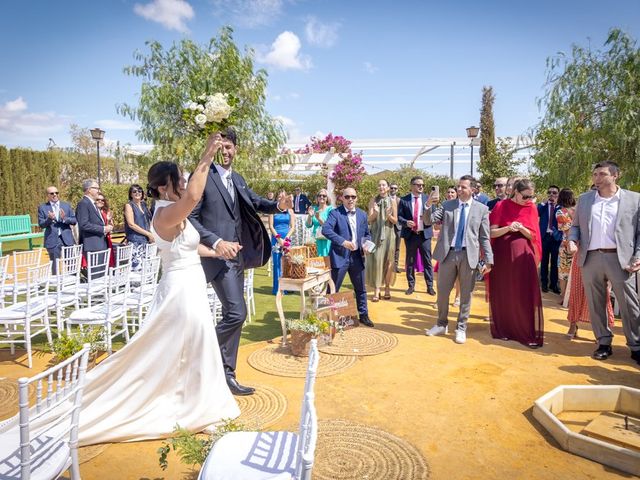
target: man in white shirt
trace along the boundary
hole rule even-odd
[[[572,226],[568,238],[568,247],[570,252],[575,253],[580,243],[580,251],[574,260],[579,262],[590,313],[592,327],[598,343],[598,348],[593,354],[593,359],[604,360],[613,354],[612,345],[613,333],[608,326],[606,308],[607,280],[611,283],[612,289],[619,304],[625,337],[631,352],[631,358],[640,364],[640,306],[636,289],[636,274],[640,269],[640,194],[620,188],[617,183],[620,173],[618,165],[610,161],[604,161],[595,165],[592,176],[596,188],[580,196]]]
[[[426,331],[427,336],[445,335],[448,331],[449,294],[458,278],[460,283],[460,307],[457,324],[455,342],[461,344],[466,342],[466,325],[470,313],[471,297],[475,282],[481,249],[486,263],[479,269],[482,274],[488,273],[493,263],[493,255],[490,242],[489,208],[472,197],[476,181],[472,176],[466,175],[460,178],[457,188],[458,198],[444,202],[441,207],[424,213],[424,225],[441,224],[440,234],[432,256],[439,261],[437,302],[438,310],[438,320],[436,325]],[[434,203],[439,200],[438,195],[433,191],[429,199]]]

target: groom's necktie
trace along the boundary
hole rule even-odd
[[[231,175],[228,175],[226,181],[226,186],[230,196],[233,203],[235,203],[235,194],[234,185],[232,180]]]
[[[456,252],[460,252],[462,249],[462,245],[464,237],[464,234],[466,219],[465,211],[466,203],[461,203],[461,209],[459,218],[458,227],[456,233],[455,244],[454,248]]]

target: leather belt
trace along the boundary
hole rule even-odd
[[[617,253],[617,248],[599,248],[591,251],[597,251],[603,253]]]
[[[455,251],[455,247],[450,247],[450,251],[451,250]],[[466,247],[461,247],[461,250],[466,250]]]

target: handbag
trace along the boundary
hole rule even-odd
[[[320,225],[316,230],[315,235],[315,239],[318,240],[326,240],[326,238],[322,233],[322,229]]]

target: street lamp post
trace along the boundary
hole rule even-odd
[[[479,128],[475,126],[471,126],[471,127],[466,128],[467,135],[470,140],[471,150],[471,166],[470,173],[472,177],[474,172],[473,165],[473,147],[474,147],[473,143],[475,138],[477,138],[480,129]]]
[[[97,142],[97,181],[99,186],[101,186],[101,169],[100,152],[99,148],[100,144],[100,141],[104,139],[105,131],[99,128],[95,128],[90,130],[92,138]]]

